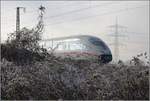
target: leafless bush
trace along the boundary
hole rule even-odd
[[[133,57],[130,62],[131,65],[138,65],[136,66],[141,65],[150,65],[147,52],[143,52],[145,53],[141,53],[136,56]],[[142,59],[141,60],[141,58],[142,58]]]
[[[14,36],[16,35],[16,32],[12,33],[11,32],[7,40],[7,44],[9,44],[13,46],[14,47],[20,48],[24,48],[28,50],[34,51],[35,52],[39,51],[40,47],[38,43],[39,39],[40,41],[39,33],[34,30],[35,29],[31,29],[31,30],[24,27],[25,28],[23,28],[18,32],[20,36],[19,40],[18,38],[17,40]]]
[[[10,61],[16,63],[18,65],[25,65],[30,64],[36,61],[40,61],[45,59],[45,58],[50,56],[47,51],[47,50],[39,46],[39,40],[41,40],[40,33],[41,35],[41,31],[37,30],[39,29],[34,30],[36,29],[31,29],[31,30],[26,28],[22,28],[18,33],[19,33],[20,37],[18,40],[15,36],[16,34],[16,32],[10,34],[10,36],[8,38],[7,42],[3,44],[1,44],[1,50],[2,58],[1,56],[2,60],[4,58],[8,61]]]
[[[120,65],[108,64],[101,65],[97,63],[93,63],[89,61],[72,60],[70,59],[66,60],[54,57],[49,57],[49,59],[29,65],[21,66],[17,66],[14,64],[5,60],[1,61],[2,71],[1,75],[2,79],[2,99],[17,99],[22,100],[20,99],[26,100],[30,99],[41,100],[53,99],[82,100],[108,100],[112,99],[114,100],[118,99],[127,100],[149,100],[149,84],[148,79],[149,71],[149,67],[144,65],[134,66],[126,66],[125,64],[121,66]]]

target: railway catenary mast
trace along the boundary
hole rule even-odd
[[[36,37],[39,39],[41,39],[41,34],[43,33],[44,25],[43,16],[45,12],[45,7],[41,5],[39,8],[39,19],[38,23],[34,29],[34,30],[36,33]]]
[[[20,32],[19,34],[20,28],[20,9],[23,9],[25,13],[25,7],[17,7],[16,10],[17,8],[16,13],[16,39],[19,40],[20,38]]]

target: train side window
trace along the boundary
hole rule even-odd
[[[63,45],[61,44],[59,44],[57,50],[63,50]]]
[[[70,48],[70,50],[84,50],[86,48],[82,43],[78,42],[73,42],[69,44]]]
[[[75,50],[80,50],[81,48],[80,44],[79,46],[80,41],[81,40],[76,38],[74,39],[68,39],[64,40],[64,46],[66,51]]]
[[[69,42],[66,42],[66,50],[70,50],[70,46]]]
[[[66,45],[63,41],[62,43],[59,43],[58,48],[58,50],[66,50]]]
[[[45,42],[44,42],[43,46],[48,49],[50,46],[51,48],[51,42],[49,41]]]
[[[57,50],[60,44],[59,42],[55,41],[53,41],[52,44],[52,48],[56,48],[56,50]]]
[[[82,47],[82,50],[87,50],[87,49],[86,45],[82,44],[81,43]]]

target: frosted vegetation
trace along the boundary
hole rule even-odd
[[[70,100],[75,99],[88,99],[92,100],[93,99],[97,100],[106,99],[110,100],[111,99],[116,99],[131,100],[136,99],[140,100],[145,100],[149,98],[149,82],[148,78],[149,74],[149,67],[141,65],[137,66],[133,66],[119,65],[108,64],[102,65],[88,61],[74,61],[70,59],[63,60],[50,56],[49,61],[47,60],[40,62],[36,62],[30,65],[18,66],[13,63],[3,59],[1,63],[2,91],[2,99],[21,99],[25,100],[30,99],[42,100],[51,99],[66,99]]]
[[[55,57],[52,53],[50,54],[44,49],[38,46],[37,41],[40,39],[37,37],[32,37],[38,34],[33,35],[34,31],[29,30],[24,28],[22,32],[24,36],[20,39],[19,43],[14,39],[9,40],[4,44],[1,45],[1,53],[2,57],[1,62],[1,98],[9,100],[30,100],[28,99],[41,100],[61,99],[70,100],[115,100],[119,99],[124,100],[149,100],[149,62],[146,63],[139,59],[141,56],[145,56],[148,54],[144,53],[143,55],[134,57],[129,63],[125,63],[121,61],[115,64],[102,64],[98,61],[86,60],[74,60],[70,58],[62,59],[58,57]]]

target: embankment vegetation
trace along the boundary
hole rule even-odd
[[[54,99],[77,100],[119,100],[117,99],[126,100],[149,100],[149,65],[145,65],[138,57],[134,57],[129,64],[124,63],[120,61],[116,64],[100,64],[100,63],[87,60],[74,60],[69,58],[65,59],[60,58],[48,53],[45,49],[41,48],[37,43],[38,38],[32,36],[35,36],[32,31],[24,28],[21,32],[26,34],[21,34],[25,36],[23,36],[20,41],[12,40],[8,40],[5,44],[1,44],[1,96],[2,100],[27,100],[31,99],[36,100],[50,100]]]
[[[21,65],[16,65],[15,63],[7,61],[6,59],[2,59],[1,64],[1,95],[2,99],[7,99],[12,100],[16,99],[21,100],[27,100],[31,99],[38,100],[64,99],[69,100],[107,100],[115,100],[119,99],[126,100],[149,100],[149,67],[144,65],[133,65],[131,66],[123,64],[124,65],[116,64],[107,64],[101,65],[98,63],[94,63],[90,61],[72,60],[71,59],[65,60],[60,59],[53,56],[50,56],[47,60],[41,61],[37,61],[31,64]]]

